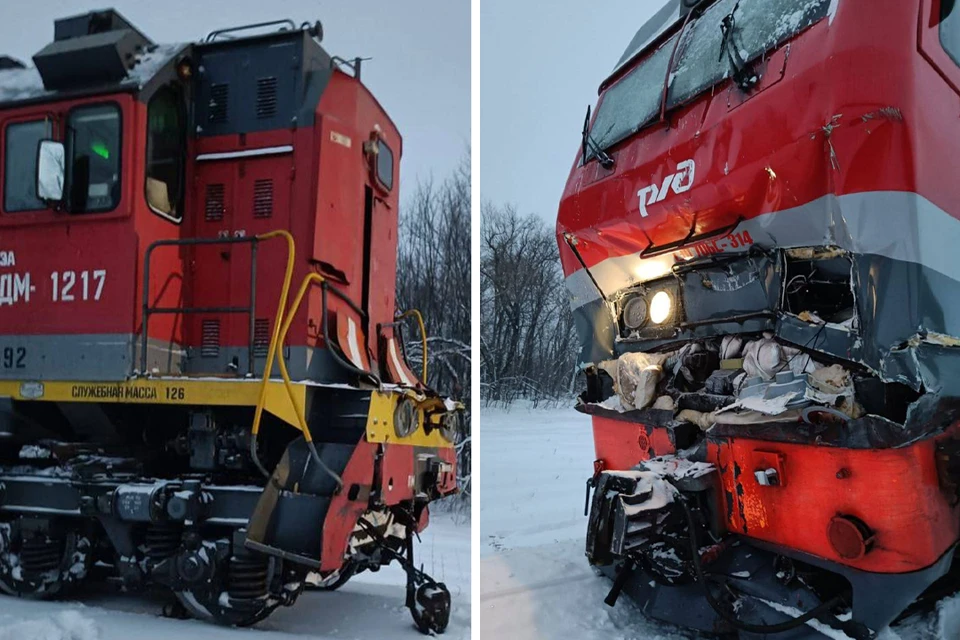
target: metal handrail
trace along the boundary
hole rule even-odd
[[[290,31],[297,31],[297,25],[290,19],[276,20],[233,27],[216,30],[208,34],[205,39],[205,43],[210,43],[216,40],[217,37],[222,36],[229,33],[233,33],[261,28],[281,25],[288,26]]]
[[[199,313],[222,314],[232,314],[247,313],[249,318],[248,353],[248,373],[253,376],[255,365],[255,323],[257,246],[260,241],[284,232],[270,232],[272,233],[248,237],[166,239],[154,241],[146,249],[144,260],[141,342],[140,374],[144,376],[148,374],[147,368],[149,335],[148,327],[150,316],[158,314],[195,314]],[[151,258],[154,250],[161,247],[176,246],[229,245],[243,243],[251,244],[251,283],[250,304],[246,307],[150,307],[150,286]]]
[[[380,380],[375,374],[363,370],[343,360],[333,347],[329,338],[327,318],[327,292],[332,292],[344,301],[363,318],[364,313],[350,298],[341,292],[330,288],[325,277],[317,273],[310,273],[303,280],[294,300],[284,312],[278,311],[278,316],[271,342],[251,432],[251,442],[250,449],[253,460],[264,475],[269,478],[270,474],[261,464],[256,453],[257,437],[260,429],[272,364],[275,359],[284,385],[298,422],[295,426],[301,432],[315,462],[343,488],[342,478],[326,465],[318,453],[308,426],[303,408],[297,403],[292,381],[283,357],[277,357],[278,345],[285,342],[295,316],[300,307],[308,289],[314,284],[319,284],[323,292],[321,312],[324,342],[332,356],[342,365],[372,379],[378,387]],[[288,267],[280,302],[280,309],[284,308],[288,296],[292,267],[292,258],[288,263]],[[288,240],[292,243],[292,237]]]
[[[292,279],[295,260],[295,243],[292,235],[287,230],[276,230],[256,236],[262,240],[281,237],[287,241],[288,250],[286,268],[275,320],[268,349],[267,358],[265,365],[251,430],[251,444],[250,448],[252,459],[263,474],[269,477],[270,473],[260,463],[256,450],[257,439],[265,404],[272,367],[280,342],[280,329],[284,319],[284,315]]]
[[[395,317],[398,322],[410,317],[415,317],[419,326],[422,346],[422,373],[421,378],[424,385],[427,385],[428,361],[428,344],[424,321],[421,312],[416,309],[411,309]]]

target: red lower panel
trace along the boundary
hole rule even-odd
[[[960,532],[960,513],[949,505],[940,491],[934,455],[935,441],[928,440],[903,449],[855,450],[734,439],[710,444],[709,455],[719,466],[727,505],[728,525],[732,531],[872,572],[893,573],[912,571],[931,565],[956,541]],[[872,548],[860,560],[844,560],[833,548],[827,536],[829,521],[837,515],[853,516],[863,521],[876,536]],[[771,460],[780,459],[782,478],[780,486],[761,486],[753,473],[770,467]]]
[[[620,470],[632,468],[641,461],[657,456],[676,452],[665,429],[649,427],[641,424],[594,416],[593,421],[594,440],[597,459],[602,461],[604,469]]]
[[[369,499],[368,491],[361,491],[354,501],[348,498],[349,491],[345,490],[334,496],[323,524],[321,571],[325,572],[339,569],[342,565],[349,538],[359,517],[367,510]],[[373,478],[376,453],[378,445],[364,440],[358,444],[341,477],[345,488],[355,484],[370,489]]]
[[[917,570],[934,564],[960,536],[960,509],[950,506],[940,489],[935,458],[936,440],[926,440],[901,449],[855,450],[800,444],[775,443],[749,439],[728,439],[708,442],[708,458],[719,467],[727,525],[732,532],[817,556],[865,571],[884,573],[899,573]],[[627,469],[652,456],[674,453],[666,429],[594,416],[593,425],[597,459],[602,461],[605,469]],[[861,559],[842,559],[828,540],[828,525],[835,516],[851,516],[864,522],[875,536],[871,548]],[[754,473],[776,468],[779,482],[778,486],[761,486]]]

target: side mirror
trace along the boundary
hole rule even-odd
[[[51,140],[42,140],[39,146],[38,153],[36,182],[38,198],[45,201],[62,201],[65,170],[65,149],[62,143]]]

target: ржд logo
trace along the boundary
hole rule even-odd
[[[692,159],[678,163],[676,173],[667,175],[659,187],[655,184],[646,187],[638,191],[640,212],[643,218],[648,216],[647,206],[664,201],[672,187],[674,193],[679,194],[689,191],[692,187],[695,175],[695,163]]]

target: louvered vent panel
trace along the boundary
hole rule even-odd
[[[269,348],[271,323],[269,319],[265,318],[256,318],[254,328],[254,357],[267,357]]]
[[[202,321],[201,357],[218,357],[220,353],[220,321],[215,319]]]
[[[229,85],[224,83],[219,84],[211,84],[210,91],[210,101],[208,107],[208,123],[215,124],[227,123],[229,116],[228,110],[229,96]]]
[[[260,119],[270,118],[276,115],[277,109],[277,77],[264,77],[257,79],[257,98],[256,103],[257,117]]]
[[[253,214],[254,218],[267,218],[272,217],[273,209],[273,179],[257,179],[254,184],[254,191]]]
[[[207,184],[206,189],[205,221],[218,221],[223,219],[224,211],[225,188],[223,184]]]

